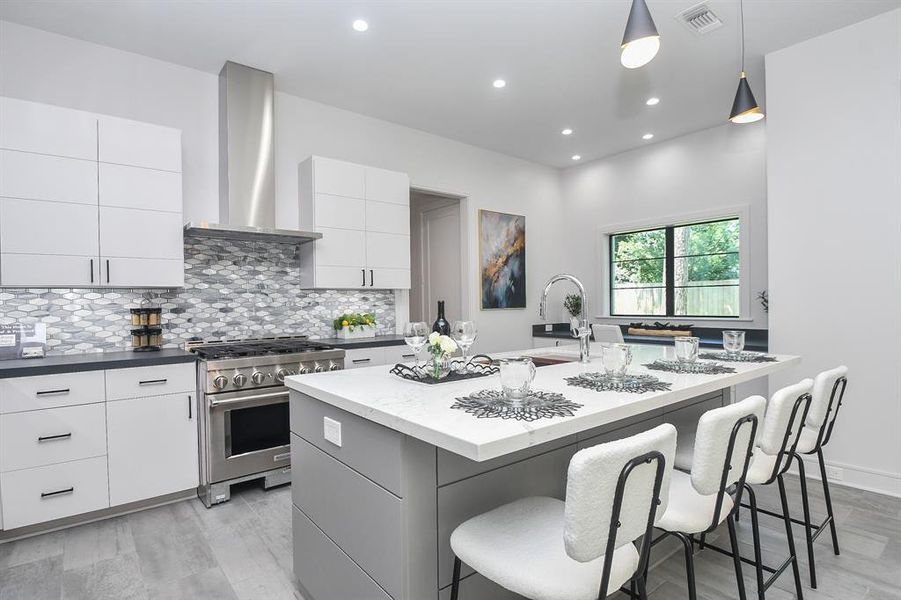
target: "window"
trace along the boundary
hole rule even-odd
[[[615,316],[714,317],[738,317],[740,308],[739,271],[739,239],[740,223],[738,217],[715,221],[667,227],[610,235],[610,315]]]

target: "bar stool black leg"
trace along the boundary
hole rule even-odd
[[[830,519],[830,526],[833,543],[834,555],[840,555],[840,552],[835,521],[831,499],[831,497],[827,475],[825,461],[821,447],[817,452],[820,467],[821,477],[823,485],[825,501],[828,515]]]
[[[461,560],[456,556],[454,560],[453,573],[451,595],[451,600],[456,600],[458,599],[461,564]]]
[[[803,593],[800,572],[795,545],[791,520],[789,512],[789,508],[783,476],[780,474],[777,479],[786,533],[790,556],[792,559],[792,566],[796,589],[797,600],[803,600]]]
[[[814,549],[813,542],[811,521],[805,467],[802,458],[795,453],[796,461],[798,465],[804,519],[805,523],[805,532],[807,549],[808,553],[811,588],[816,589],[817,584]]]
[[[646,585],[646,580],[642,577],[637,578],[638,596],[639,600],[648,600]]]
[[[747,492],[749,500],[753,539],[756,577],[757,587],[757,593],[759,600],[765,600],[764,573],[762,564],[761,547],[757,508],[756,495],[751,486],[746,484],[745,489]]]
[[[729,534],[733,557],[734,566],[735,570],[739,594],[739,600],[747,600],[746,592],[742,572],[740,553],[737,537],[735,524],[732,514],[726,519],[728,526]]]
[[[690,537],[684,534],[675,532],[672,534],[682,542],[684,549],[688,591],[690,600],[697,600],[695,573],[693,558],[693,546]]]

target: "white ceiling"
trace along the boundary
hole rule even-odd
[[[227,59],[273,72],[282,91],[553,166],[571,166],[573,153],[586,161],[726,122],[739,72],[738,0],[709,0],[709,5],[726,26],[699,38],[673,18],[697,0],[647,0],[661,35],[661,53],[646,67],[632,71],[619,65],[619,47],[631,0],[564,1],[526,0],[399,0],[378,1],[272,0],[1,0],[0,18],[215,73]],[[748,76],[759,102],[765,102],[763,55],[772,51],[901,6],[901,0],[745,0]],[[371,28],[361,35],[350,28],[356,18],[366,18]],[[658,107],[647,107],[644,100],[651,95],[662,98]],[[508,86],[498,91],[490,83],[501,76]],[[576,130],[570,137],[559,135],[564,126]],[[656,134],[651,142],[641,141],[645,132]]]

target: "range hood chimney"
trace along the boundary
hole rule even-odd
[[[185,227],[185,235],[239,239],[265,239],[288,242],[302,243],[321,238],[321,233],[275,229],[274,132],[274,74],[228,61],[219,74],[219,157],[220,223],[188,223]]]

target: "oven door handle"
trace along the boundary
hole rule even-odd
[[[245,404],[249,402],[254,402],[260,400],[265,400],[283,397],[287,400],[288,392],[286,391],[277,392],[238,397],[224,400],[210,400],[209,405],[212,409],[225,406]]]

